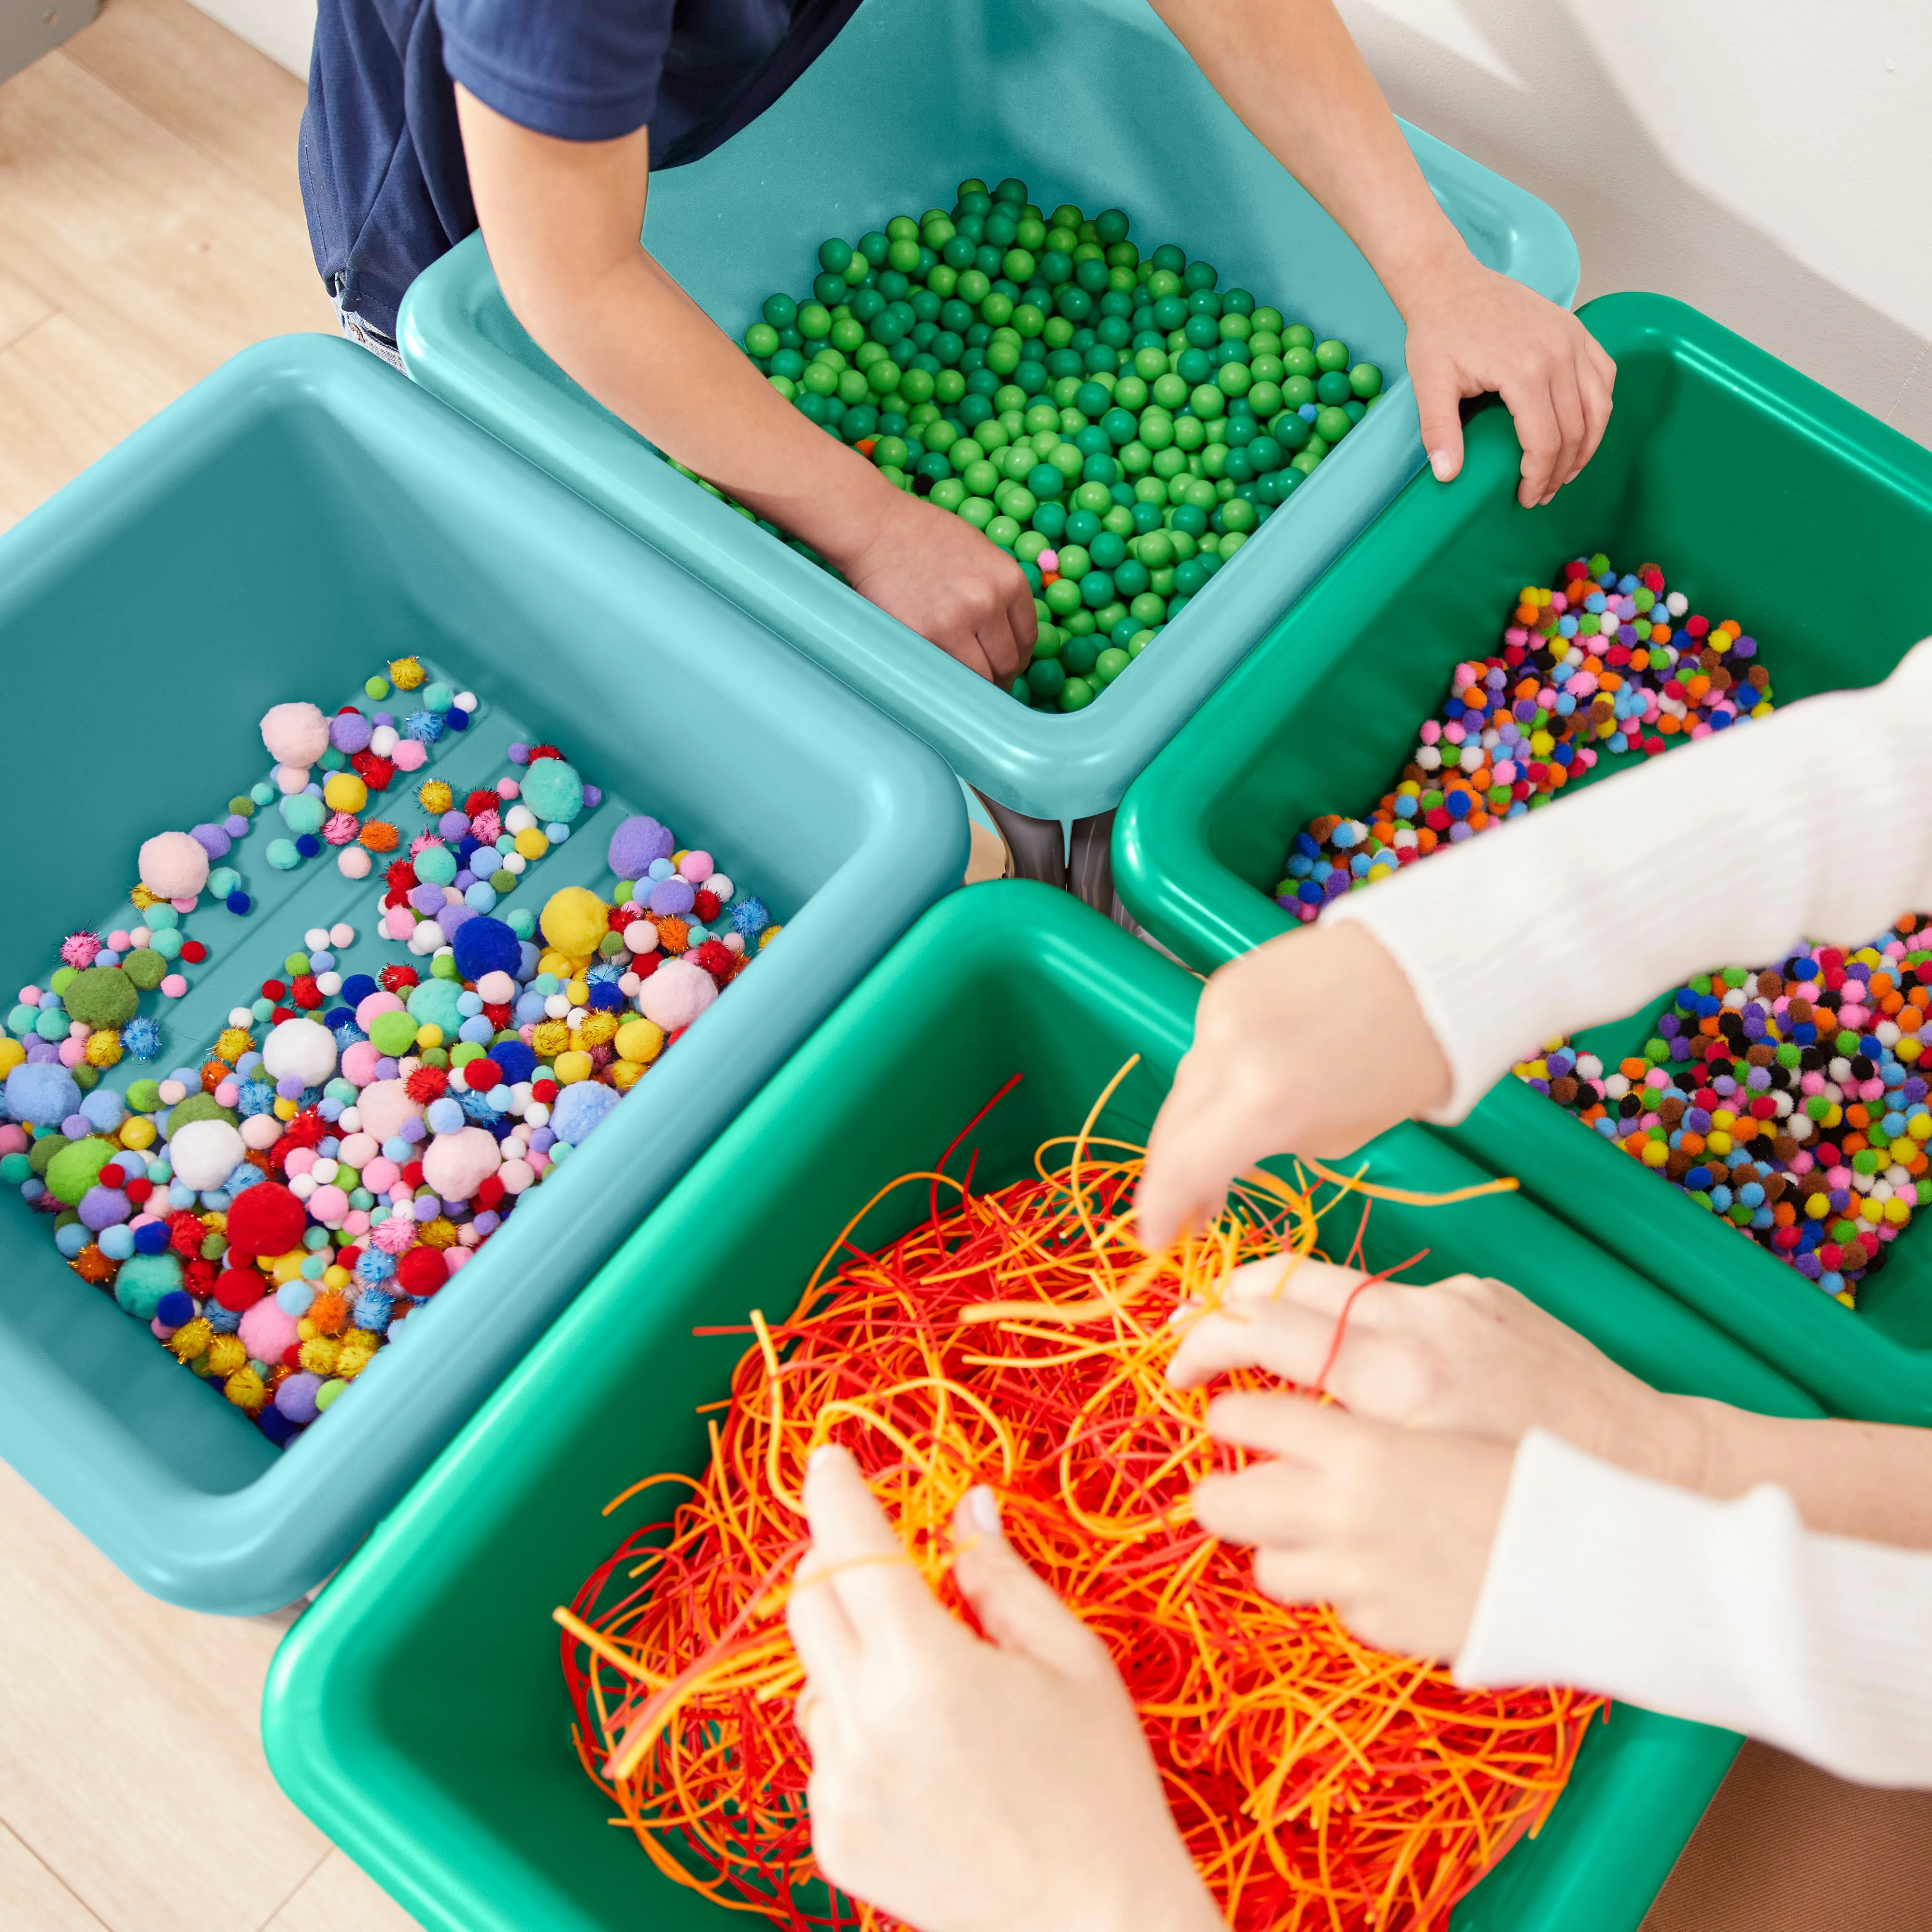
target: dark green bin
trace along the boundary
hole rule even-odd
[[[1757,639],[1778,701],[1882,680],[1932,625],[1924,577],[1932,550],[1932,454],[1693,310],[1655,295],[1600,297],[1579,313],[1618,363],[1616,406],[1606,440],[1584,473],[1544,508],[1526,511],[1514,499],[1520,450],[1507,416],[1490,410],[1471,422],[1466,472],[1448,488],[1418,477],[1306,596],[1143,774],[1124,802],[1114,835],[1117,890],[1139,922],[1191,964],[1208,970],[1292,927],[1270,896],[1292,836],[1316,814],[1360,810],[1389,788],[1459,659],[1493,650],[1514,592],[1574,556],[1604,550],[1624,569],[1655,560],[1700,612],[1738,617]],[[1520,1082],[1505,1077],[1448,1138],[1490,1171],[1516,1173],[1532,1195],[1708,1317],[1840,1414],[1897,1422],[1932,1423],[1932,1237],[1914,1224],[1851,1312]],[[1582,1036],[1594,1050],[1618,1058],[1645,1039],[1656,1006]]]
[[[1196,982],[1065,895],[1016,881],[956,892],[927,915],[809,1041],[595,1280],[284,1640],[266,1688],[265,1738],[277,1777],[311,1817],[427,1925],[452,1932],[696,1932],[733,1922],[658,1874],[577,1764],[550,1612],[654,1506],[642,1498],[606,1519],[603,1504],[640,1474],[704,1464],[706,1438],[694,1406],[724,1395],[742,1339],[692,1337],[694,1324],[742,1322],[753,1306],[782,1316],[846,1218],[887,1179],[932,1160],[1010,1074],[1026,1076],[973,1138],[984,1184],[1018,1178],[1041,1139],[1077,1127],[1095,1095],[1130,1054],[1142,1054],[1102,1127],[1142,1138],[1190,1034]],[[1540,1838],[1521,1844],[1458,1910],[1456,1932],[1633,1932],[1733,1756],[1736,1736],[1618,1706],[1585,1744],[1574,1780]],[[1369,1224],[1371,1263],[1384,1265],[1428,1246],[1431,1268],[1500,1271],[1657,1384],[1786,1414],[1816,1412],[1803,1394],[1695,1315],[1517,1196],[1431,1211],[1378,1204]],[[1372,1177],[1424,1190],[1452,1190],[1477,1178],[1465,1159],[1420,1128],[1406,1126],[1369,1150]],[[868,1242],[898,1234],[915,1209],[903,1192],[860,1232]]]

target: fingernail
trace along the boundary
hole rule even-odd
[[[1430,460],[1432,471],[1437,480],[1443,482],[1450,481],[1453,472],[1453,457],[1448,449],[1438,449],[1430,453]]]
[[[807,1462],[808,1471],[818,1468],[838,1457],[842,1453],[837,1445],[829,1442],[820,1444],[809,1454]]]
[[[980,1484],[968,1492],[967,1500],[968,1514],[974,1526],[982,1533],[990,1535],[1000,1534],[1002,1526],[999,1503],[992,1487]]]

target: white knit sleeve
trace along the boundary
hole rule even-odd
[[[1737,1502],[1719,1502],[1610,1466],[1539,1430],[1519,1445],[1507,1501],[1456,1678],[1467,1686],[1562,1682],[1672,1714],[1746,1732],[1858,1783],[1932,1788],[1932,1554],[1808,1532],[1785,1491],[1766,1485]]]
[[[1362,923],[1401,965],[1451,1066],[1453,1093],[1432,1119],[1460,1121],[1493,1082],[1550,1039],[1622,1016],[1690,974],[1719,966],[1769,964],[1801,939],[1854,945],[1872,938],[1903,912],[1932,908],[1932,639],[1927,639],[1880,686],[1814,697],[1658,758],[1335,901],[1323,917]]]

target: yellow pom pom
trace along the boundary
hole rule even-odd
[[[145,886],[137,883],[128,894],[130,902],[139,910],[145,910],[161,902],[160,897]]]
[[[622,1061],[646,1066],[655,1060],[663,1048],[665,1037],[661,1028],[648,1019],[637,1017],[624,1023],[614,1034],[614,1044]]]
[[[620,1022],[615,1013],[599,1011],[589,1013],[577,1030],[578,1042],[581,1048],[588,1048],[607,1043],[614,1040],[619,1029]]]
[[[214,1336],[212,1326],[205,1317],[197,1316],[176,1331],[165,1345],[183,1364],[192,1361],[208,1350]]]
[[[24,1062],[26,1056],[24,1046],[18,1040],[8,1036],[0,1036],[0,1078]]]
[[[350,769],[331,772],[324,781],[322,793],[324,803],[332,811],[356,814],[362,812],[368,802],[368,787],[359,775]]]
[[[215,1048],[215,1056],[232,1067],[242,1055],[253,1049],[252,1034],[247,1029],[232,1027],[224,1029],[219,1036]]]
[[[538,1024],[533,1029],[530,1042],[532,1049],[541,1059],[549,1059],[569,1049],[571,1030],[562,1021],[547,1021]]]
[[[156,1138],[156,1130],[152,1122],[144,1117],[134,1116],[123,1123],[118,1133],[118,1141],[124,1148],[134,1151],[142,1150],[152,1145]]]
[[[298,1248],[291,1250],[273,1261],[270,1271],[272,1279],[278,1287],[300,1276],[303,1263],[307,1258],[307,1250]]]
[[[326,1377],[334,1374],[342,1344],[333,1337],[318,1336],[301,1342],[298,1358],[302,1369]]]
[[[784,928],[780,925],[773,924],[767,926],[759,936],[758,944],[760,951],[779,934]]]
[[[416,796],[420,808],[430,817],[440,817],[453,808],[454,796],[451,786],[442,779],[425,780],[418,788]]]
[[[580,974],[570,978],[562,990],[573,1006],[581,1008],[587,1006],[590,996],[589,983]]]
[[[389,680],[397,688],[405,691],[414,690],[424,683],[426,674],[418,661],[412,656],[391,662],[388,668]]]
[[[214,1335],[206,1349],[210,1374],[220,1377],[231,1376],[245,1365],[248,1360],[247,1348],[236,1334]]]
[[[352,1378],[368,1364],[380,1346],[380,1338],[368,1330],[352,1328],[344,1338],[335,1370],[336,1377],[345,1380]]]
[[[564,887],[553,895],[544,908],[538,922],[544,938],[555,950],[584,959],[595,952],[608,928],[608,906],[596,894],[581,887]]]
[[[322,1285],[325,1288],[338,1292],[346,1291],[350,1286],[353,1278],[349,1270],[338,1264],[331,1266],[325,1270],[322,1278]]]
[[[446,1217],[439,1216],[422,1226],[418,1232],[418,1241],[424,1246],[437,1249],[446,1249],[454,1245],[457,1239],[457,1231],[453,1223]]]
[[[85,1056],[87,1064],[98,1068],[110,1068],[118,1063],[124,1052],[120,1034],[117,1029],[108,1028],[98,1030],[90,1034],[86,1043]]]
[[[258,1413],[267,1400],[267,1390],[261,1378],[252,1366],[245,1364],[226,1378],[223,1392],[226,1400],[251,1416]]]
[[[554,1062],[554,1075],[557,1082],[566,1085],[578,1083],[590,1078],[594,1070],[591,1058],[587,1052],[573,1050],[558,1054]]]
[[[527,827],[514,835],[514,850],[526,860],[534,861],[544,857],[549,849],[549,842],[545,834],[538,828]]]
[[[628,1092],[643,1076],[646,1070],[644,1065],[620,1058],[611,1064],[606,1074],[610,1083],[620,1093]]]
[[[419,1052],[443,1046],[445,1036],[441,1028],[433,1024],[425,1023],[419,1026],[414,1048]]]
[[[273,1103],[272,1112],[276,1118],[285,1122],[294,1120],[300,1110],[297,1102],[292,1099],[279,1098]]]

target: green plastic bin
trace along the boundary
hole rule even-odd
[[[1020,176],[1040,202],[1126,208],[1144,243],[1174,240],[1221,267],[1226,280],[1287,304],[1389,374],[1389,396],[1118,682],[1084,712],[1038,716],[979,678],[659,461],[645,442],[567,379],[524,333],[503,302],[478,234],[422,274],[403,304],[398,340],[410,374],[716,587],[936,747],[965,781],[1012,812],[1054,820],[1102,814],[1214,687],[1422,464],[1400,316],[1354,245],[1223,105],[1144,0],[868,0],[777,104],[706,158],[652,178],[644,239],[655,256],[735,340],[775,288],[802,292],[826,235],[857,236],[896,214],[945,202],[964,176]],[[1565,304],[1574,296],[1579,260],[1569,231],[1546,205],[1424,133],[1406,131],[1436,195],[1481,260]]]
[[[724,1927],[725,1913],[660,1877],[585,1777],[574,1755],[550,1612],[658,1503],[640,1497],[607,1519],[603,1504],[640,1474],[705,1463],[704,1402],[724,1396],[742,1338],[692,1336],[694,1324],[742,1322],[753,1306],[780,1318],[849,1215],[890,1178],[932,1160],[1011,1074],[1026,1076],[974,1134],[981,1182],[999,1185],[1028,1173],[1040,1141],[1077,1128],[1096,1095],[1130,1054],[1144,1056],[1117,1094],[1100,1130],[1143,1138],[1191,1030],[1195,980],[1063,893],[1021,881],[969,887],[931,910],[644,1224],[283,1642],[264,1698],[269,1760],[294,1800],[427,1926],[460,1932],[580,1932]],[[1460,1910],[1460,1932],[1634,1932],[1732,1756],[1736,1736],[1619,1707],[1585,1744],[1574,1785],[1540,1838],[1522,1844]],[[1388,1264],[1427,1246],[1431,1269],[1501,1271],[1652,1381],[1776,1413],[1816,1413],[1800,1391],[1688,1310],[1518,1196],[1430,1212],[1378,1203],[1369,1222],[1371,1264]],[[1373,1178],[1415,1188],[1453,1190],[1478,1178],[1466,1159],[1418,1127],[1402,1126],[1370,1150]],[[902,1191],[859,1231],[866,1243],[896,1236],[918,1209]]]
[[[268,769],[256,723],[268,705],[296,697],[340,704],[387,658],[416,652],[483,700],[473,729],[440,748],[428,770],[466,787],[494,781],[512,737],[559,741],[609,796],[511,897],[532,907],[562,884],[604,884],[609,828],[628,810],[648,810],[718,853],[788,925],[762,958],[313,1427],[282,1451],[60,1259],[49,1222],[8,1191],[0,1203],[0,1454],[143,1588],[196,1610],[254,1613],[286,1604],[327,1576],[688,1163],[926,905],[958,880],[968,844],[958,786],[934,754],[712,593],[360,349],[323,336],[296,336],[252,348],[217,372],[0,539],[0,622],[17,764],[48,806],[33,816],[31,861],[13,867],[1,946],[10,986],[43,979],[64,934],[121,907],[140,839],[205,820]],[[382,880],[347,882],[325,858],[279,875],[262,862],[260,828],[232,855],[257,904],[242,919],[208,902],[189,922],[213,956],[164,1018],[167,1067],[197,1064],[224,1018],[316,924],[372,928]],[[103,757],[92,782],[65,772],[65,752],[93,744]],[[365,940],[343,955],[349,973],[376,952]]]
[[[1270,896],[1292,836],[1316,813],[1360,809],[1388,789],[1460,658],[1493,649],[1514,591],[1600,548],[1626,568],[1654,560],[1705,614],[1736,616],[1758,639],[1778,702],[1882,679],[1932,624],[1922,566],[1932,552],[1932,454],[1687,306],[1652,295],[1602,297],[1579,312],[1618,364],[1616,407],[1604,442],[1586,470],[1544,509],[1525,510],[1514,500],[1519,449],[1507,416],[1490,410],[1472,422],[1466,473],[1448,489],[1412,484],[1132,788],[1115,824],[1115,874],[1122,898],[1142,923],[1191,964],[1208,970],[1292,926]],[[1932,1423],[1932,1238],[1915,1223],[1895,1244],[1852,1312],[1521,1083],[1506,1076],[1448,1138],[1494,1172],[1504,1162],[1538,1198],[1724,1327],[1840,1414],[1900,1422]],[[1646,1038],[1657,1006],[1582,1036],[1594,1050],[1618,1058]]]

